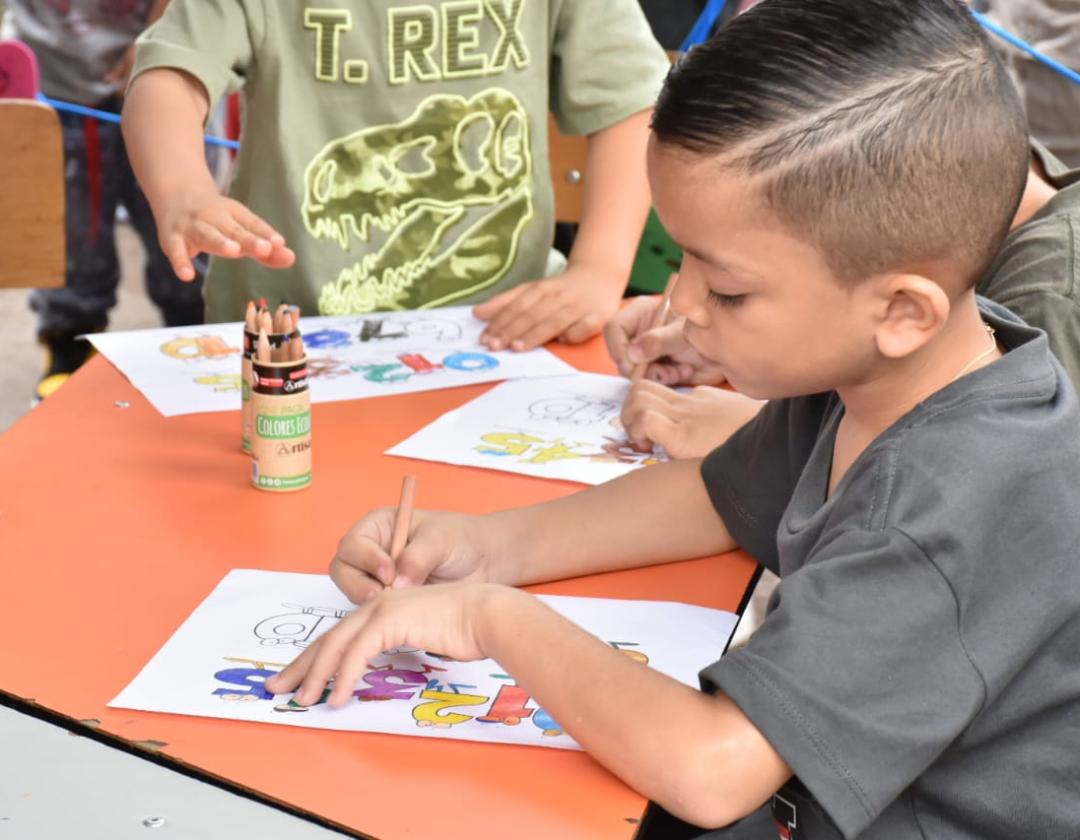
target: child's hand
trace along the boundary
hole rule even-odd
[[[201,252],[228,258],[251,257],[269,268],[288,268],[295,260],[295,255],[285,244],[284,237],[242,204],[211,189],[179,197],[162,214],[159,226],[159,238],[161,246],[177,276],[184,281],[194,280],[196,275],[191,258]]]
[[[531,350],[555,338],[568,343],[580,343],[598,333],[617,309],[621,292],[613,292],[614,285],[600,281],[594,272],[584,267],[571,266],[564,273],[546,279],[528,282],[500,294],[474,308],[474,316],[489,323],[480,340],[491,350],[511,349],[517,351]]]
[[[388,588],[399,589],[423,584],[466,580],[489,581],[488,565],[493,553],[483,547],[483,534],[475,519],[466,515],[417,510],[413,515],[406,545],[395,564],[389,553],[396,512],[395,508],[382,508],[371,512],[353,525],[340,541],[330,567],[330,576],[345,595],[356,604],[368,601]]]
[[[643,379],[632,388],[622,408],[621,419],[624,429],[635,447],[647,452],[657,443],[673,458],[689,458],[702,457],[724,442],[738,429],[757,414],[764,403],[735,392],[702,385],[685,394]]]
[[[683,335],[683,318],[664,326],[652,328],[658,309],[663,305],[661,296],[636,297],[615,314],[604,328],[604,336],[609,354],[623,375],[628,377],[639,362],[650,362],[644,377],[665,385],[718,385],[723,383],[724,377],[721,370],[698,354],[686,341]]]
[[[457,660],[468,661],[484,658],[486,654],[478,638],[478,628],[493,598],[512,596],[516,590],[485,583],[454,583],[413,589],[385,591],[349,615],[304,651],[282,671],[266,681],[266,687],[276,694],[289,692],[301,686],[294,699],[298,705],[311,705],[319,699],[326,684],[334,678],[334,686],[328,698],[328,704],[336,708],[347,702],[369,662],[385,650],[403,646],[433,651]]]

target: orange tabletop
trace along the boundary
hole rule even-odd
[[[632,838],[646,801],[582,752],[312,729],[105,708],[231,568],[249,568],[324,573],[338,539],[352,522],[372,506],[395,504],[404,471],[419,476],[418,506],[481,512],[550,499],[579,489],[577,484],[383,456],[384,451],[434,419],[487,390],[480,386],[366,400],[320,404],[313,406],[314,482],[303,492],[277,495],[249,487],[249,459],[239,451],[239,411],[164,418],[106,361],[98,356],[0,438],[0,581],[5,639],[0,648],[0,692],[146,749],[205,777],[222,779],[359,836],[383,838]],[[752,576],[754,562],[738,551],[724,556],[535,586],[546,593],[678,601],[735,610]],[[555,351],[580,369],[611,372],[601,341]]]

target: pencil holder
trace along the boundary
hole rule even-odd
[[[273,363],[251,360],[252,465],[251,484],[258,489],[280,492],[294,491],[309,486],[312,477],[310,392],[308,386],[307,356],[299,360]]]
[[[253,426],[252,399],[252,362],[257,351],[258,332],[244,328],[243,349],[241,358],[242,376],[241,388],[242,400],[242,409],[241,413],[242,421],[242,450],[246,453],[251,453],[252,449]],[[268,333],[271,349],[277,349],[298,335],[295,331],[291,333]]]

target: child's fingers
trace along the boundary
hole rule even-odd
[[[264,239],[276,246],[285,246],[285,238],[264,220],[244,205],[237,202],[235,214],[241,224],[255,235]]]
[[[189,283],[195,279],[196,273],[189,254],[189,249],[185,237],[178,233],[174,233],[167,236],[162,244],[162,249],[174,272],[179,279]]]
[[[341,590],[355,603],[363,602],[392,582],[396,574],[394,561],[389,555],[388,550],[394,515],[393,509],[385,508],[369,514],[350,528],[339,542],[330,569],[330,575]]]
[[[555,337],[572,321],[573,315],[566,312],[557,296],[544,293],[543,289],[537,288],[521,296],[496,316],[487,332],[515,351],[530,349]]]
[[[653,381],[642,379],[631,388],[627,401],[636,401],[640,400],[650,405],[670,406],[676,403],[680,395],[665,385]]]
[[[633,387],[624,402],[620,417],[624,430],[632,444],[639,449],[649,449],[654,440],[650,435],[646,417],[657,414],[666,416],[672,411],[671,398],[672,393],[668,388],[643,379]]]
[[[370,661],[382,651],[397,644],[398,640],[383,640],[377,635],[373,621],[376,611],[368,610],[367,620],[360,626],[342,655],[337,667],[334,686],[327,700],[328,705],[335,708],[339,707],[347,702]]]
[[[489,321],[501,310],[525,291],[525,285],[520,285],[497,295],[473,308],[473,315],[480,320]]]
[[[298,705],[313,705],[322,695],[323,690],[338,671],[346,649],[350,645],[359,629],[363,624],[366,617],[362,607],[360,611],[352,613],[319,640],[318,645],[312,647],[315,651],[309,663],[299,689],[293,699]]]
[[[426,582],[442,558],[439,553],[427,548],[422,540],[407,543],[397,559],[394,578],[390,586],[396,589],[422,585]]]
[[[630,342],[630,337],[622,324],[617,323],[614,317],[604,326],[603,334],[608,353],[622,375],[628,377],[632,372],[634,365],[627,359],[626,352]]]
[[[655,318],[655,312],[662,304],[661,298],[656,296],[635,298],[619,310],[604,326],[604,337],[609,354],[623,375],[629,376],[636,364],[627,357],[627,352],[633,339],[650,326]]]
[[[265,257],[258,260],[264,265],[270,268],[281,269],[291,267],[295,262],[295,253],[290,249],[281,244],[273,244],[269,254]]]
[[[621,410],[621,420],[625,428],[630,428],[641,414],[648,410],[670,411],[675,393],[669,388],[652,380],[642,379],[633,385],[627,394]]]
[[[681,322],[676,322],[645,331],[631,342],[627,350],[628,357],[633,363],[650,362],[663,357],[673,355],[683,350],[687,349],[688,345],[683,335]]]
[[[683,457],[681,441],[682,441],[682,430],[679,424],[661,412],[649,410],[642,415],[643,444],[659,445],[673,458]]]
[[[488,326],[481,338],[491,349],[499,350],[508,346],[513,339],[519,337],[523,330],[520,326],[515,328],[515,324],[522,318],[535,318],[539,307],[545,303],[545,297],[539,284],[531,283],[525,285],[520,293],[510,300],[492,316]]]
[[[524,352],[540,346],[554,338],[562,335],[569,324],[570,319],[559,309],[555,308],[539,316],[524,316],[508,328],[506,335],[510,343],[511,349],[517,352]],[[523,328],[521,332],[516,331]]]
[[[590,313],[570,324],[560,335],[560,340],[573,344],[582,343],[600,332],[604,325],[603,317],[596,313]]]
[[[275,694],[283,694],[294,690],[302,681],[307,672],[309,663],[319,642],[315,644],[307,648],[288,665],[283,670],[267,679],[265,685],[267,689]]]
[[[234,218],[229,220],[228,224],[220,227],[222,233],[239,244],[243,254],[257,259],[261,259],[269,256],[273,247],[269,240],[256,234],[246,227],[238,220]]]
[[[336,554],[330,563],[329,574],[334,583],[353,603],[362,604],[383,591],[395,575],[391,563],[387,571],[372,572],[351,564],[339,554]],[[381,575],[389,579],[384,583]]]
[[[239,243],[227,237],[215,226],[203,220],[196,220],[192,226],[193,240],[199,250],[219,256],[230,257],[237,257],[241,255],[241,249]]]

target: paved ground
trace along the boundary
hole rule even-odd
[[[35,340],[35,316],[27,307],[28,292],[24,290],[0,290],[0,334],[5,340],[8,360],[0,370],[0,434],[30,409],[34,387],[40,376],[44,359],[43,353]],[[122,269],[118,306],[111,313],[111,328],[120,330],[152,327],[160,324],[157,311],[146,295],[142,285],[143,254],[140,242],[128,225],[117,225],[117,237]]]

